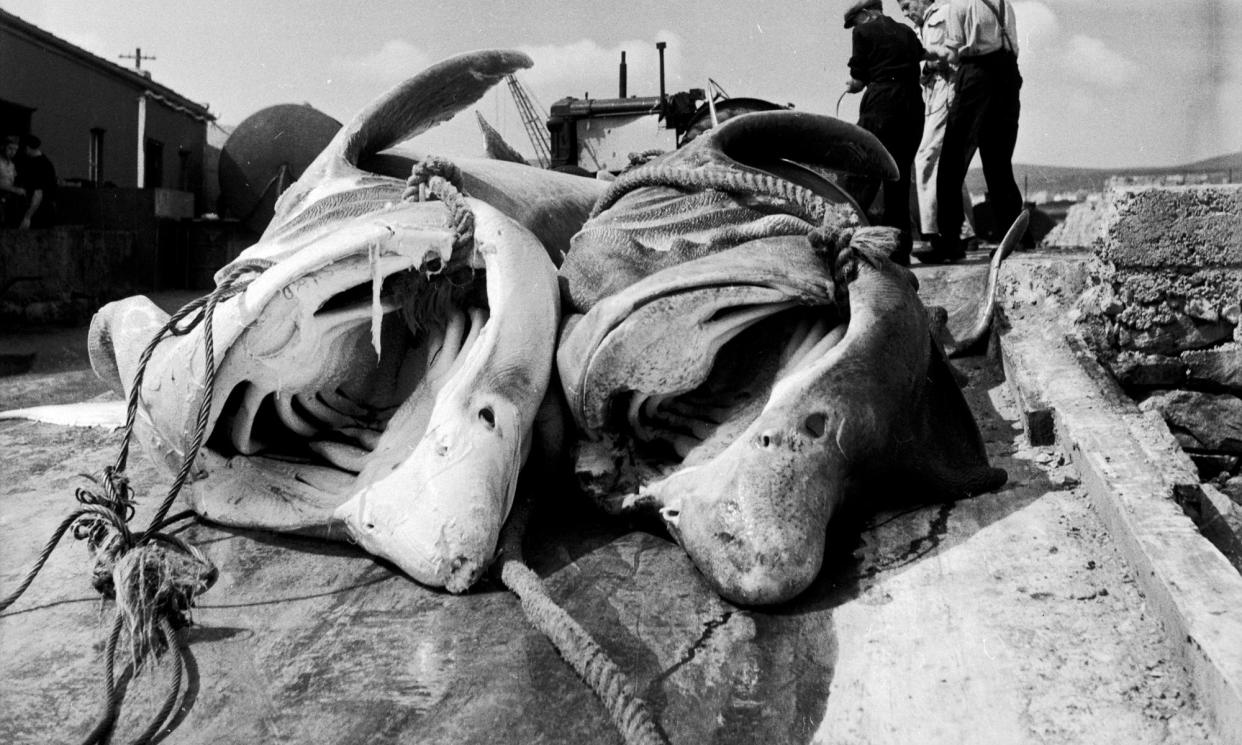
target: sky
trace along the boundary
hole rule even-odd
[[[716,82],[731,96],[761,98],[813,112],[833,114],[847,78],[851,34],[841,26],[846,0],[712,0],[643,0],[554,2],[529,0],[367,0],[349,3],[325,0],[118,0],[88,3],[76,0],[0,0],[4,9],[103,58],[128,66],[134,61],[118,58],[140,47],[154,79],[190,99],[208,105],[221,124],[234,125],[265,106],[305,102],[343,122],[383,91],[440,59],[478,48],[516,48],[532,56],[536,66],[518,75],[543,111],[565,96],[616,97],[619,54],[626,51],[630,95],[656,95],[659,89],[656,41],[666,41],[666,88],[670,93]],[[1014,161],[1029,164],[1109,168],[1177,165],[1242,150],[1242,0],[1012,0],[1018,20],[1023,107]],[[481,154],[484,145],[469,111],[419,139],[422,151],[465,156]],[[532,152],[508,89],[501,85],[476,107],[519,151]],[[859,96],[845,96],[838,114],[856,121]],[[886,13],[901,20],[895,0],[883,0]]]

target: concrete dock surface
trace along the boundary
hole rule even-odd
[[[964,743],[1223,743],[1217,701],[1202,701],[1183,639],[1163,606],[1153,604],[1126,541],[1114,535],[1064,444],[1031,446],[1022,430],[1022,407],[995,356],[958,362],[993,463],[1009,471],[1009,483],[997,492],[949,504],[927,504],[916,494],[871,496],[835,521],[824,571],[810,590],[786,606],[758,609],[734,607],[709,591],[681,550],[656,525],[608,519],[567,495],[525,485],[537,501],[523,548],[554,599],[588,630],[632,680],[671,743],[959,744]],[[197,524],[180,532],[220,567],[220,581],[200,599],[186,634],[191,682],[166,743],[618,743],[605,710],[524,616],[515,598],[491,580],[462,597],[426,589],[349,545]],[[102,650],[111,613],[90,587],[84,547],[66,539],[23,598],[0,616],[0,742],[79,741],[101,709]],[[75,506],[72,490],[115,458],[119,432],[0,421],[0,594],[16,586],[57,523]],[[88,374],[73,371],[0,378],[0,409],[98,395]],[[156,667],[130,683],[115,742],[134,737],[160,705],[169,670]],[[133,458],[130,475],[140,494],[139,525],[168,485],[142,457]],[[978,277],[976,268],[944,268]]]

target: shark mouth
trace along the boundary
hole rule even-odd
[[[529,444],[531,427],[550,375],[557,317],[554,268],[539,240],[489,205],[471,200],[476,222],[473,243],[456,251],[443,204],[399,202],[316,236],[255,278],[242,293],[218,305],[215,318],[216,367],[207,441],[200,454],[198,477],[187,490],[199,515],[222,524],[349,538],[424,583],[460,592],[472,585],[490,562]],[[203,380],[201,329],[158,346],[147,368],[139,432],[170,469],[180,462]],[[143,297],[105,307],[92,326],[92,356],[113,360],[119,384],[132,380],[138,351],[167,318]]]
[[[207,438],[186,494],[199,515],[224,524],[347,538],[426,584],[461,593],[475,582],[493,558],[552,370],[559,311],[555,265],[601,189],[595,182],[508,163],[429,158],[396,148],[479,100],[489,88],[532,61],[519,51],[485,50],[448,58],[392,88],[347,123],[280,198],[264,235],[215,277],[220,287],[251,267],[263,268],[241,291],[214,306],[211,367],[204,362],[204,324],[156,345],[144,373],[135,431],[155,460],[175,474],[199,427],[198,404],[211,392],[211,406],[205,418]],[[115,387],[129,394],[146,344],[169,318],[146,298],[131,298],[102,308],[91,324],[91,365]]]

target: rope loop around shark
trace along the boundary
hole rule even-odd
[[[605,183],[497,160],[453,158],[473,221],[473,240],[462,240],[461,219],[444,202],[404,199],[411,167],[427,159],[405,142],[473,104],[495,83],[532,62],[518,51],[479,51],[442,61],[385,94],[346,125],[279,202],[264,236],[234,262],[267,266],[242,292],[218,304],[213,336],[217,386],[189,500],[200,516],[218,523],[349,539],[427,585],[463,593],[493,559],[536,428],[563,393],[551,384],[555,363],[574,424],[575,471],[585,491],[608,510],[655,509],[716,591],[739,603],[771,603],[795,596],[819,571],[825,524],[853,481],[879,470],[909,475],[936,495],[970,493],[1000,486],[1004,473],[988,467],[977,429],[958,391],[908,271],[887,261],[891,233],[864,226],[857,206],[828,172],[891,176],[892,160],[871,134],[838,120],[794,111],[740,115],[655,164],[672,181],[612,192],[590,220]],[[137,430],[148,453],[171,470],[178,465],[203,390],[202,329],[159,345],[145,373]],[[145,342],[168,318],[146,298],[129,298],[99,311],[89,337],[93,367],[115,387],[128,392]],[[677,187],[677,171],[711,170],[704,188]],[[743,175],[736,188],[716,183],[723,172]]]

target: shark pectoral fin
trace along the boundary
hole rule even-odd
[[[108,303],[95,314],[89,327],[87,345],[91,365],[97,376],[115,391],[123,395],[127,393],[142,352],[150,341],[167,322],[170,316],[143,295]]]
[[[331,142],[306,169],[300,179],[279,198],[265,237],[275,235],[292,217],[306,208],[307,196],[329,177],[353,171],[363,159],[418,135],[448,120],[483,97],[486,92],[507,75],[534,64],[526,54],[511,50],[481,50],[466,53],[441,61],[392,88],[365,108],[339,130]]]
[[[897,163],[874,135],[852,123],[818,114],[780,110],[755,113],[731,119],[720,126],[713,135],[716,147],[731,158],[743,163],[771,160],[773,154],[793,161],[856,174],[894,180],[898,177]]]
[[[950,340],[945,346],[946,353],[951,359],[979,352],[986,342],[990,333],[999,294],[999,281],[1002,262],[1019,244],[1027,229],[1029,221],[1029,210],[1024,210],[1015,220],[997,248],[993,252],[985,284],[971,296],[971,302],[958,312],[949,314],[947,333]]]
[[[225,458],[207,450],[202,454],[211,479],[187,484],[187,494],[191,506],[203,519],[232,527],[268,530],[342,540],[348,539],[343,522],[333,515],[346,498],[354,476],[338,470],[309,467],[303,463],[267,459],[261,467],[252,459],[243,457]]]
[[[965,497],[999,489],[1007,481],[1007,474],[1003,469],[992,467],[976,422],[955,379],[949,362],[933,342],[925,387],[915,400],[910,416],[914,439],[902,444],[899,471],[918,484],[918,493],[926,493],[929,499]]]

